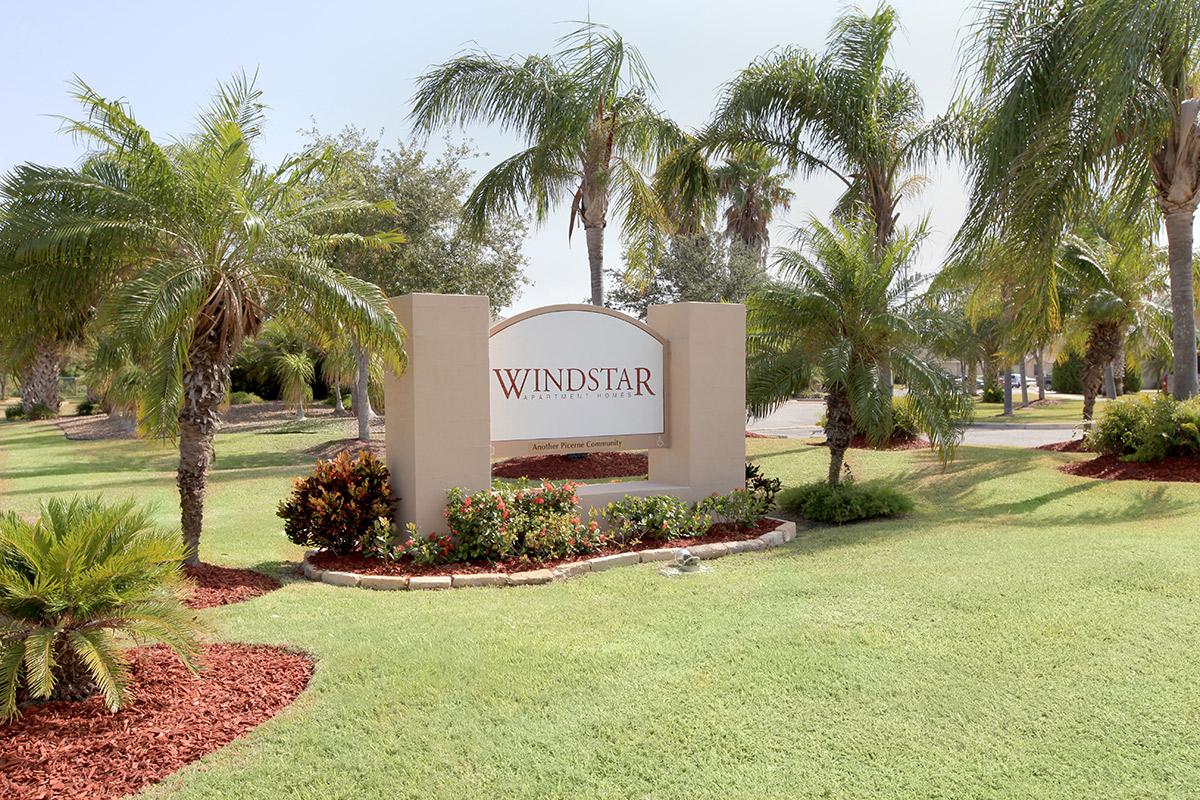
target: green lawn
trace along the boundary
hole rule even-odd
[[[1031,392],[1031,405],[1022,408],[1020,404],[1019,390],[1014,393],[1014,414],[1010,417],[1003,416],[1003,405],[999,403],[982,403],[976,399],[975,422],[1045,423],[1079,423],[1082,419],[1082,399],[1056,399],[1052,397],[1042,402],[1036,402],[1036,392]],[[1098,416],[1108,401],[1104,398],[1097,398],[1094,414]]]
[[[708,574],[667,579],[649,564],[542,587],[433,593],[375,593],[289,580],[284,589],[247,603],[206,612],[221,638],[298,646],[316,655],[317,669],[311,688],[282,715],[147,793],[154,798],[411,798],[1186,797],[1200,784],[1200,659],[1199,487],[1179,484],[1105,483],[1065,476],[1053,468],[1070,454],[967,447],[946,472],[924,451],[851,453],[856,478],[889,480],[916,494],[919,507],[910,519],[805,532],[782,549],[721,559]],[[172,451],[134,442],[68,443],[51,424],[0,424],[0,505],[26,513],[50,493],[94,492],[159,501],[163,520],[174,520]],[[203,551],[206,560],[276,571],[300,553],[282,538],[273,507],[308,460],[298,452],[322,439],[321,432],[220,436]],[[793,440],[749,440],[747,445],[768,471],[793,484],[822,476],[828,452]]]

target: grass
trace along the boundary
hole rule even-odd
[[[966,797],[976,798],[1185,797],[1200,780],[1200,711],[1194,687],[1200,682],[1200,548],[1195,537],[1200,486],[1099,482],[1063,475],[1053,467],[1074,456],[1016,449],[964,447],[946,471],[925,451],[850,453],[856,478],[894,483],[916,496],[916,510],[906,519],[808,531],[783,549],[722,559],[706,574],[667,580],[649,564],[537,588],[394,594],[343,589],[289,579],[284,589],[247,603],[206,612],[221,638],[295,646],[315,654],[318,666],[311,688],[282,715],[147,792],[154,798],[573,797],[627,798]],[[52,424],[0,424],[0,507],[29,513],[47,495],[89,492],[159,501],[163,520],[175,520],[172,451],[136,442],[65,442]],[[300,451],[321,439],[317,433],[221,435],[202,552],[206,560],[285,573],[300,551],[283,540],[273,507],[309,461]],[[826,471],[826,450],[789,440],[749,440],[747,446],[766,471],[792,485],[817,479]]]
[[[983,403],[975,398],[975,422],[1043,423],[1079,424],[1082,419],[1082,399],[1060,399],[1048,397],[1046,401],[1037,402],[1036,390],[1030,392],[1031,404],[1025,407],[1021,407],[1019,389],[1014,394],[1014,414],[1010,417],[1003,416],[1003,403]],[[1107,402],[1107,398],[1097,398],[1094,414],[1098,416]]]

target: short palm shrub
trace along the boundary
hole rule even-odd
[[[36,403],[23,413],[23,418],[34,421],[53,419],[57,418],[58,413],[48,406],[41,403]]]
[[[43,506],[37,521],[27,521],[11,513],[0,517],[0,719],[16,716],[21,699],[76,700],[100,691],[108,708],[116,711],[127,699],[128,661],[124,653],[125,639],[140,643],[160,642],[170,647],[189,669],[197,669],[202,629],[193,612],[182,603],[187,587],[180,570],[185,550],[179,533],[153,526],[148,513],[131,502],[106,506],[97,499],[77,499],[67,502],[53,499]]]
[[[19,404],[9,405],[5,410],[5,416],[6,420],[11,421],[19,420],[24,418],[25,412]]]
[[[778,501],[781,508],[816,522],[838,525],[873,518],[899,516],[910,512],[914,504],[909,497],[889,487],[883,486],[861,485],[851,481],[845,481],[835,486],[822,481],[790,488],[780,493]]]
[[[263,402],[263,399],[258,395],[252,392],[244,391],[234,391],[229,394],[229,405],[237,405],[258,404]]]
[[[1127,460],[1145,462],[1159,461],[1170,456],[1200,456],[1200,397],[1180,402],[1166,394],[1158,394],[1151,399],[1142,396],[1126,398],[1108,403],[1087,438],[1088,446],[1098,453],[1120,457]]]
[[[388,468],[372,453],[365,450],[352,457],[348,451],[342,451],[333,460],[319,460],[311,476],[296,479],[291,497],[279,506],[277,515],[285,520],[285,534],[293,543],[324,549],[339,555],[374,551],[378,542],[390,540],[392,527],[392,509],[396,501],[390,489]]]

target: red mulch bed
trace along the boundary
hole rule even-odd
[[[648,455],[643,452],[597,452],[588,454],[586,458],[569,458],[565,455],[542,455],[508,459],[494,464],[492,468],[493,478],[518,478],[525,477],[538,480],[587,479],[597,479],[641,476],[648,474]]]
[[[280,588],[280,582],[274,578],[252,570],[232,568],[203,563],[198,565],[184,565],[184,572],[194,585],[193,592],[185,602],[192,609],[201,609],[225,605],[245,601]]]
[[[432,565],[416,564],[407,558],[392,562],[360,555],[339,556],[324,552],[315,554],[308,561],[318,569],[376,575],[399,576],[442,576],[456,574],[515,572],[537,569],[549,569],[561,564],[585,560],[599,556],[667,547],[686,547],[695,545],[751,539],[773,530],[781,524],[779,520],[765,518],[752,528],[741,530],[727,524],[713,525],[705,536],[672,540],[668,542],[645,542],[633,547],[612,546],[590,554],[537,562],[516,558],[512,558],[493,563],[465,562]]]
[[[283,710],[304,690],[313,672],[312,660],[303,655],[260,645],[213,644],[206,647],[205,660],[210,667],[193,677],[164,646],[136,650],[132,672],[132,700],[120,713],[108,713],[98,695],[81,702],[57,702],[23,708],[23,715],[0,729],[0,796],[8,800],[100,800],[132,794],[232,741]]]
[[[1083,438],[1037,446],[1036,449],[1056,452],[1081,453],[1092,452],[1087,446]]]
[[[1122,461],[1115,455],[1102,455],[1093,459],[1061,465],[1059,469],[1067,474],[1109,480],[1135,480],[1185,482],[1200,482],[1200,458],[1181,456],[1169,457],[1159,462],[1146,463]]]
[[[761,438],[765,439],[772,438],[781,438],[781,437],[745,430],[745,438]]]

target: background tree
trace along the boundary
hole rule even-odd
[[[754,291],[767,283],[769,278],[761,259],[761,251],[757,245],[747,245],[720,232],[709,231],[695,236],[678,235],[671,238],[648,281],[628,280],[619,274],[608,300],[610,306],[644,319],[650,305],[689,301],[706,302],[743,302]]]
[[[917,317],[898,303],[907,287],[900,277],[915,253],[925,232],[900,230],[880,250],[873,225],[860,221],[825,225],[813,219],[798,233],[796,249],[779,248],[776,259],[780,280],[749,298],[747,395],[750,414],[761,417],[809,386],[818,376],[826,397],[826,434],[831,457],[827,481],[833,486],[839,482],[845,454],[856,428],[875,441],[887,440],[893,429],[891,398],[881,378],[881,362],[888,358],[909,384],[909,407],[934,446],[947,458],[959,442],[962,421],[970,418],[971,403],[956,379],[927,357],[931,319]]]
[[[538,223],[544,222],[557,203],[570,197],[569,236],[578,224],[584,228],[591,279],[591,303],[604,305],[604,233],[612,210],[622,220],[626,242],[646,242],[663,211],[643,176],[684,139],[679,129],[648,101],[655,89],[651,74],[637,50],[608,27],[588,23],[559,40],[559,50],[552,54],[506,59],[476,50],[437,66],[419,78],[412,114],[415,130],[425,133],[447,125],[493,124],[524,139],[526,149],[501,162],[483,176],[466,201],[465,213],[474,230],[480,233],[490,218],[528,208]],[[632,247],[636,259],[645,250]]]
[[[775,158],[788,169],[806,175],[823,172],[838,179],[844,188],[834,210],[838,217],[866,216],[872,222],[876,247],[882,249],[896,228],[899,204],[923,185],[922,168],[956,136],[959,126],[953,115],[927,122],[920,93],[909,75],[887,64],[898,19],[893,9],[882,5],[872,14],[854,10],[836,20],[822,55],[792,47],[776,50],[756,60],[727,86],[709,126],[696,138],[696,147],[711,152],[735,152],[750,145]],[[685,158],[677,168],[676,185],[689,182]]]
[[[463,220],[463,204],[474,178],[465,163],[477,153],[467,144],[450,144],[435,158],[423,149],[401,142],[387,148],[361,130],[349,127],[332,136],[314,129],[307,133],[311,146],[337,152],[338,170],[317,176],[312,189],[318,197],[332,199],[349,194],[389,205],[355,217],[349,228],[365,236],[380,229],[396,228],[405,232],[405,245],[391,249],[363,248],[353,244],[334,248],[330,258],[337,268],[379,286],[388,297],[414,292],[487,294],[494,313],[514,302],[527,282],[523,272],[527,262],[522,249],[527,232],[526,222],[515,212],[490,214],[481,231],[473,231]],[[334,340],[350,340],[355,362],[352,390],[360,440],[370,439],[372,373],[381,373],[367,348],[335,330],[326,332]]]
[[[759,252],[761,262],[765,264],[769,250],[769,228],[777,209],[787,211],[794,194],[786,185],[787,176],[778,170],[780,162],[759,145],[742,148],[714,170],[714,181],[719,198],[727,204],[724,213],[726,233]]]
[[[1119,197],[1128,215],[1137,215],[1151,192],[1166,227],[1169,254],[1174,358],[1174,395],[1182,399],[1197,394],[1197,359],[1192,248],[1193,217],[1200,198],[1200,140],[1196,119],[1200,106],[1200,1],[1184,0],[1011,0],[981,5],[968,50],[973,77],[962,93],[975,109],[979,125],[971,150],[972,205],[957,242],[959,251],[994,237],[1037,258],[1049,258],[1066,230],[1072,214],[1098,193]]]
[[[102,323],[134,353],[147,353],[145,386],[140,407],[142,428],[162,436],[178,436],[180,461],[177,473],[183,533],[188,562],[198,562],[207,476],[233,361],[244,342],[256,334],[270,311],[287,311],[335,321],[399,366],[403,359],[401,331],[378,287],[332,268],[320,255],[338,243],[386,244],[399,236],[365,237],[350,233],[316,234],[314,227],[374,206],[351,198],[315,199],[305,186],[312,176],[330,165],[328,153],[309,150],[273,168],[261,164],[252,153],[265,115],[259,92],[244,76],[221,85],[210,107],[199,114],[197,132],[170,145],[160,145],[134,118],[127,104],[103,98],[80,81],[74,92],[86,115],[66,127],[97,149],[85,170],[22,165],[7,179],[5,194],[31,201],[16,204],[9,220],[19,240],[18,259],[101,252],[124,269],[122,282],[105,297],[99,315]],[[86,272],[59,270],[62,281],[86,281]]]

